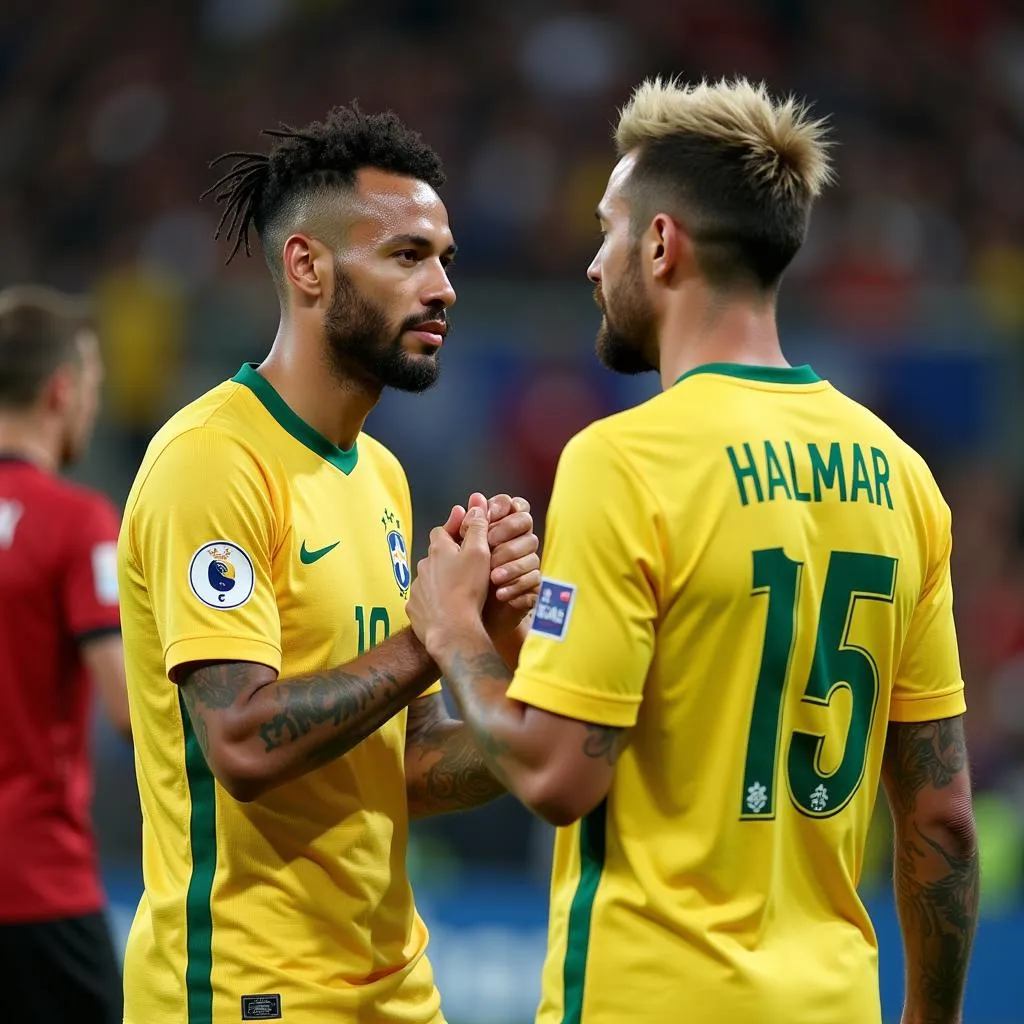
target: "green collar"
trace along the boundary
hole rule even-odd
[[[734,363],[709,363],[694,368],[679,377],[676,384],[696,374],[711,373],[751,381],[776,384],[799,385],[818,383],[822,380],[809,365],[790,367],[758,366]]]
[[[347,475],[356,467],[358,457],[357,444],[346,450],[339,448],[303,420],[292,410],[269,382],[257,372],[257,363],[245,363],[231,380],[250,389],[277,423],[302,444]]]

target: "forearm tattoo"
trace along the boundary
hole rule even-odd
[[[488,768],[486,761],[467,724],[449,719],[440,694],[412,701],[408,714],[406,753],[407,789],[410,813],[414,817],[458,811],[479,806],[503,794],[505,789]]]
[[[923,826],[915,814],[918,795],[928,787],[938,791],[949,787],[968,766],[962,718],[923,723],[894,725],[887,743],[886,762],[896,830],[894,873],[897,900],[910,962],[923,973],[907,981],[916,987],[924,1024],[947,1024],[958,1019],[978,914],[979,882],[978,854],[969,807],[965,806],[962,818],[943,828]]]

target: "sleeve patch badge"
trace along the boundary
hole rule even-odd
[[[576,590],[575,585],[543,577],[540,586],[540,594],[535,607],[531,631],[559,641],[564,639],[568,626],[575,598]]]
[[[223,540],[209,541],[200,547],[192,557],[189,570],[189,583],[192,591],[203,604],[219,610],[231,610],[244,605],[251,597],[254,587],[254,572],[251,560],[247,553],[237,545]]]
[[[93,546],[91,553],[91,559],[95,593],[99,605],[116,606],[118,601],[117,551],[115,542],[106,542]]]

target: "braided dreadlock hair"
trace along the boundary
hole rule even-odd
[[[252,226],[263,241],[268,230],[289,219],[303,200],[329,191],[351,189],[360,168],[372,168],[421,180],[436,189],[446,181],[439,156],[423,141],[420,135],[406,126],[393,112],[366,114],[354,103],[332,109],[326,119],[297,129],[283,124],[278,129],[265,129],[260,133],[276,140],[268,153],[236,151],[223,154],[211,162],[211,167],[233,159],[230,169],[202,194],[201,199],[211,195],[223,208],[214,238],[225,234],[231,246],[226,262],[230,262],[242,247],[251,256],[249,232]],[[264,244],[265,254],[276,279],[279,273],[279,253],[271,253]]]

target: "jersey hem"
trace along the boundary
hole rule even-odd
[[[597,694],[563,682],[531,673],[517,672],[507,691],[508,697],[552,713],[582,721],[611,727],[628,728],[636,723],[641,697]]]
[[[940,693],[892,700],[890,706],[889,721],[902,723],[914,723],[956,717],[966,712],[966,705],[963,682]]]
[[[165,669],[169,679],[175,668],[185,663],[197,661],[249,661],[267,665],[280,673],[282,654],[280,647],[269,642],[251,637],[227,636],[210,636],[206,637],[191,637],[176,641],[169,645],[164,655]]]

